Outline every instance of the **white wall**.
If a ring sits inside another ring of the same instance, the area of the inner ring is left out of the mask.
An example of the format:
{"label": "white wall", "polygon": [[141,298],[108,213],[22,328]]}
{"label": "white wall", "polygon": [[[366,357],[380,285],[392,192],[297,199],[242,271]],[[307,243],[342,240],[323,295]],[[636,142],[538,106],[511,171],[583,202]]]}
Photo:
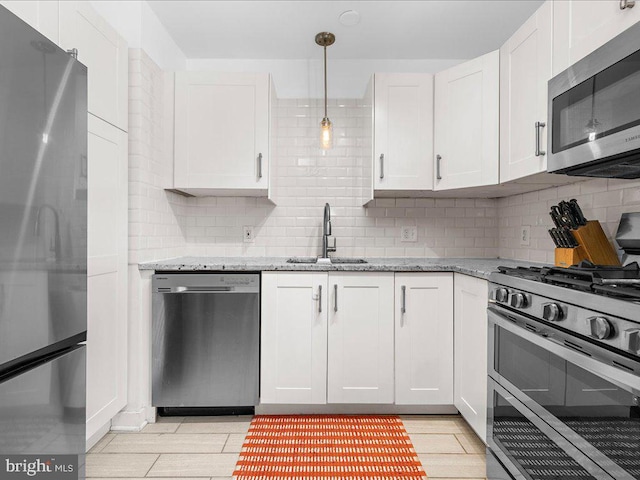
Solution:
{"label": "white wall", "polygon": [[138,49],[143,49],[148,55],[160,68],[168,70],[182,70],[186,68],[186,57],[146,1],[134,0],[90,0],[92,5],[100,15],[124,37],[128,44],[129,48]]}
{"label": "white wall", "polygon": [[[284,60],[274,59],[270,60],[228,59],[187,59],[187,70],[197,71],[201,70],[235,72],[266,72],[272,74],[278,97],[284,99],[294,99],[323,98],[323,60]],[[332,60],[328,53],[328,97],[336,99],[349,98],[362,98],[368,83],[373,73],[390,73],[394,72],[407,73],[436,73],[464,61],[458,59],[434,60]]]}

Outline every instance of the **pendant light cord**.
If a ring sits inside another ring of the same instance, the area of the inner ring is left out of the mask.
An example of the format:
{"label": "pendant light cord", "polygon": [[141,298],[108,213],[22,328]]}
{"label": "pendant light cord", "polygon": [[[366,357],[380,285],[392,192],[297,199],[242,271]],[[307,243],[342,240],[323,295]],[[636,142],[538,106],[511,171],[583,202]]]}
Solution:
{"label": "pendant light cord", "polygon": [[324,117],[327,118],[327,48],[328,47],[324,46],[324,95],[325,99],[324,104]]}

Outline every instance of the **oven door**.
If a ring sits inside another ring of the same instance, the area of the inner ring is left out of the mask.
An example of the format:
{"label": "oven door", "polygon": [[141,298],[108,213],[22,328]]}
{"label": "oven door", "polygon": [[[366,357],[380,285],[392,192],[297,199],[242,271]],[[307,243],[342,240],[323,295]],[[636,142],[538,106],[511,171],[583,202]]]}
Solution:
{"label": "oven door", "polygon": [[[561,458],[557,452],[553,453],[549,442],[566,453],[595,478],[608,478],[607,474],[615,479],[640,480],[640,363],[618,356],[582,339],[516,313],[491,306],[488,310],[489,324],[489,421],[488,435],[490,446],[501,461],[506,457],[516,469],[526,478],[550,478],[531,465],[556,465],[553,458]],[[541,458],[524,458],[521,444],[526,444],[526,450],[539,453]],[[543,438],[533,430],[533,425],[548,437]],[[596,464],[600,469],[594,469],[591,463]],[[541,425],[551,429],[546,431]]]}

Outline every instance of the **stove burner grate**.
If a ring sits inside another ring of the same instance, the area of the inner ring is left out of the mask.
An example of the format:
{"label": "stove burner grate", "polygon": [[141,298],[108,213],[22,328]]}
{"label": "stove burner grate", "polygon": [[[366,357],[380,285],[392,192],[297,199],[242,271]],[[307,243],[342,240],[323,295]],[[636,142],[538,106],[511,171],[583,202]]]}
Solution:
{"label": "stove burner grate", "polygon": [[635,301],[640,301],[640,266],[636,261],[623,267],[611,266],[598,266],[586,261],[568,268],[550,267],[497,267],[500,273],[511,276],[597,294]]}

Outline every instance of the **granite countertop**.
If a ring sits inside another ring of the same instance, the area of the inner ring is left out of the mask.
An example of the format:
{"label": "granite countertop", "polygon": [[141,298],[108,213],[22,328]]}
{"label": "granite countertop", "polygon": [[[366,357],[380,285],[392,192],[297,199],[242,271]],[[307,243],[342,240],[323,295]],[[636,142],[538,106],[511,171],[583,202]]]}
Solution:
{"label": "granite countertop", "polygon": [[506,266],[515,267],[519,266],[542,265],[532,262],[493,258],[365,258],[368,263],[360,264],[332,264],[300,263],[287,263],[287,257],[181,257],[177,258],[143,263],[139,264],[139,270],[172,271],[197,272],[210,271],[252,271],[342,271],[365,272],[369,271],[406,272],[451,271],[486,279],[499,266]]}

